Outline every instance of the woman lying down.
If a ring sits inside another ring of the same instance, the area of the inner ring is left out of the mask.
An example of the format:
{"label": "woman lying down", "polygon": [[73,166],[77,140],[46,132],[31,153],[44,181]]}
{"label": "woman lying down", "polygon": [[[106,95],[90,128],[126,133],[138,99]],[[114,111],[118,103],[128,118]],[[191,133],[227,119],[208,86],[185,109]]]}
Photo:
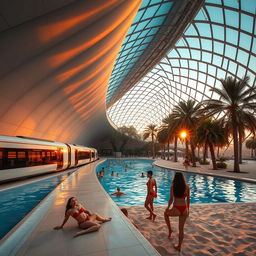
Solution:
{"label": "woman lying down", "polygon": [[78,226],[83,230],[76,233],[74,237],[75,237],[86,234],[92,232],[98,231],[101,226],[100,224],[95,221],[99,221],[103,223],[106,222],[111,221],[112,218],[104,218],[99,215],[96,213],[92,213],[88,210],[87,210],[79,203],[75,197],[70,197],[72,198],[69,198],[67,203],[65,213],[65,217],[62,224],[53,228],[56,230],[62,229],[65,224],[68,220],[71,215],[78,222]]}

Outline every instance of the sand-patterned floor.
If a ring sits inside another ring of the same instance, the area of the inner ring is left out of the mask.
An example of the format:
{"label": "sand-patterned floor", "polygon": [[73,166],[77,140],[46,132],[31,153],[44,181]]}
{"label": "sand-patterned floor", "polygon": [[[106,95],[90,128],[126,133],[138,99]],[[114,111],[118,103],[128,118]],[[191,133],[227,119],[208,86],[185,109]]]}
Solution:
{"label": "sand-patterned floor", "polygon": [[129,216],[138,226],[141,232],[158,251],[162,255],[176,255],[199,256],[213,255],[220,256],[234,255],[238,256],[256,256],[256,203],[226,203],[224,204],[208,204],[192,205],[190,211],[190,216],[185,226],[185,234],[181,253],[179,253],[173,248],[173,244],[177,244],[178,240],[178,217],[171,219],[174,231],[171,241],[167,237],[167,228],[164,220],[163,213],[166,207],[164,206],[155,206],[155,210],[158,216],[157,217],[155,223],[145,219],[148,214],[143,206],[128,206]]}

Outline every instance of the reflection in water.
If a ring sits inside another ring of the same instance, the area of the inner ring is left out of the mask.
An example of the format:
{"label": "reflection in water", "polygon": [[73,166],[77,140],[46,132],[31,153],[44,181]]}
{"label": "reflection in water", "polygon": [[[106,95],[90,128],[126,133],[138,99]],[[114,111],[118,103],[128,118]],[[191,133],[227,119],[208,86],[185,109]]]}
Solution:
{"label": "reflection in water", "polygon": [[[0,219],[5,221],[1,221],[0,232],[0,239],[2,238],[36,206],[57,186],[63,181],[72,173],[76,170],[72,170],[67,173],[32,182],[27,184],[0,191]],[[58,200],[56,200],[56,205],[64,204],[63,197],[61,198],[58,197]],[[61,188],[64,189],[64,187]]]}
{"label": "reflection in water", "polygon": [[[145,175],[148,170],[153,170],[153,177],[157,180],[158,190],[158,196],[154,203],[159,204],[167,204],[169,199],[170,187],[175,171],[170,171],[166,169],[152,166],[152,160],[138,160],[132,159],[110,160],[110,159],[97,167],[97,172],[99,172],[103,166],[105,169],[105,176],[99,180],[105,190],[109,193],[115,192],[116,188],[120,187],[123,192],[128,194],[126,196],[118,197],[112,195],[112,199],[119,205],[143,205],[146,195],[146,187],[147,177],[141,178],[140,176],[143,171]],[[201,175],[189,173],[184,173],[185,178],[191,189],[191,203],[210,203],[233,202],[252,202],[256,201],[256,184],[243,182],[204,175]],[[119,174],[118,176],[111,176],[112,171]],[[128,164],[128,168],[124,167]],[[128,172],[124,172],[126,168]]]}

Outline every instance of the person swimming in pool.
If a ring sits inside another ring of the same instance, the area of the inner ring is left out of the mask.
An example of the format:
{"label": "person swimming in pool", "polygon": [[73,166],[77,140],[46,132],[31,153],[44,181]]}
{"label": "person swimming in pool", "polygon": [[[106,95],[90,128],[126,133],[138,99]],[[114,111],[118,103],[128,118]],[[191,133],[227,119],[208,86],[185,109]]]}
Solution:
{"label": "person swimming in pool", "polygon": [[62,224],[53,228],[56,230],[62,229],[69,218],[71,215],[78,222],[78,226],[82,229],[85,229],[82,231],[77,232],[74,236],[75,237],[86,234],[92,232],[98,231],[101,226],[100,224],[95,221],[99,221],[103,223],[106,222],[111,221],[112,218],[104,218],[99,215],[96,213],[92,213],[88,210],[87,210],[79,203],[75,197],[70,197],[72,198],[69,198],[66,205],[65,216]]}
{"label": "person swimming in pool", "polygon": [[[183,175],[181,172],[176,172],[170,189],[170,197],[167,208],[166,209],[164,215],[165,219],[168,229],[169,235],[168,233],[168,238],[171,238],[172,231],[169,217],[179,216],[179,241],[177,246],[173,247],[179,251],[181,250],[181,247],[184,236],[184,227],[186,220],[189,215],[190,197],[190,189],[188,185],[187,185]],[[170,207],[173,202],[173,206],[170,210]]]}
{"label": "person swimming in pool", "polygon": [[148,171],[147,173],[147,177],[149,178],[148,182],[146,183],[147,187],[147,194],[146,199],[144,205],[145,208],[149,211],[150,215],[146,219],[152,220],[154,221],[157,215],[154,212],[154,208],[153,206],[154,198],[158,197],[157,196],[157,184],[155,179],[153,178],[152,177],[153,173],[152,171]]}
{"label": "person swimming in pool", "polygon": [[122,196],[120,195],[125,195],[127,194],[120,191],[120,187],[117,187],[117,191],[116,192],[111,194],[111,195]]}

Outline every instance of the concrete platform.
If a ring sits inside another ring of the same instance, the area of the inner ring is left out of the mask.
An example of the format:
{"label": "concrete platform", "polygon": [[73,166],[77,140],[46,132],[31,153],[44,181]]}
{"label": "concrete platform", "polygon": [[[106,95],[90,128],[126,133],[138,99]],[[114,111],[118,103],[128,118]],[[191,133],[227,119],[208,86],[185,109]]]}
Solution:
{"label": "concrete platform", "polygon": [[[97,179],[95,172],[96,165],[103,161],[98,161],[82,167],[71,175],[43,200],[23,222],[11,236],[1,245],[0,254],[5,256],[9,255],[28,256],[41,256],[50,255],[73,256],[77,255],[98,256],[132,255],[136,256],[151,255],[160,255],[142,235],[126,218],[101,186]],[[53,227],[62,223],[67,199],[74,195],[82,204],[92,212],[96,212],[105,217],[112,217],[112,221],[102,224],[101,229],[97,232],[87,234],[76,238],[72,238],[79,229],[75,220],[71,217],[65,225],[63,230],[53,230]]]}

